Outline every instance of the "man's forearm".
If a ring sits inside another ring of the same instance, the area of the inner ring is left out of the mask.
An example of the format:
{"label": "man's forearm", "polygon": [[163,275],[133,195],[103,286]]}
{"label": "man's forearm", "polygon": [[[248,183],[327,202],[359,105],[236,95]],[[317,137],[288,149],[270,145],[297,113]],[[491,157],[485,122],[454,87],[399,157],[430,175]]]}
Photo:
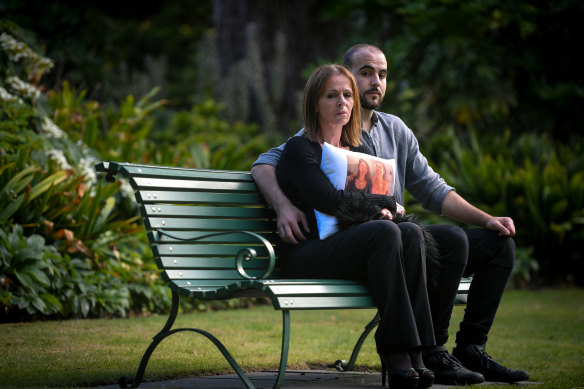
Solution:
{"label": "man's forearm", "polygon": [[275,169],[273,166],[266,164],[261,164],[253,167],[252,166],[251,173],[257,185],[265,200],[270,207],[278,212],[280,205],[284,202],[290,202],[278,184]]}
{"label": "man's forearm", "polygon": [[486,227],[487,222],[492,216],[481,210],[475,207],[469,203],[454,191],[450,191],[444,199],[442,206],[441,213],[455,220],[481,227]]}

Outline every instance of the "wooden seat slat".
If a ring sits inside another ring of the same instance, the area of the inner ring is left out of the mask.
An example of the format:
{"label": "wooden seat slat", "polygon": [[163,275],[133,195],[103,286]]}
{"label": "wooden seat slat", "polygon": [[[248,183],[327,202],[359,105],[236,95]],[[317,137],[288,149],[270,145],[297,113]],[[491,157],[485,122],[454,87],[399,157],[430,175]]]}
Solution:
{"label": "wooden seat slat", "polygon": [[185,206],[177,206],[164,204],[159,205],[145,206],[141,207],[141,214],[145,217],[171,217],[194,218],[203,218],[208,219],[223,218],[231,220],[240,218],[245,220],[250,219],[257,219],[272,220],[276,217],[274,212],[264,207],[213,207],[199,206],[195,207]]}
{"label": "wooden seat slat", "polygon": [[[214,257],[231,257],[233,262],[233,258],[242,249],[242,245],[228,245],[206,244],[160,244],[152,247],[153,252],[156,257],[163,256],[197,256],[199,257],[204,256],[213,258]],[[246,245],[255,250],[258,256],[263,257],[268,256],[267,248],[255,245],[255,246]]]}
{"label": "wooden seat slat", "polygon": [[236,205],[242,204],[251,205],[264,205],[262,198],[259,193],[251,194],[212,193],[208,192],[183,192],[158,190],[156,191],[142,191],[136,192],[136,198],[140,203],[149,205],[156,204],[213,204]]}
{"label": "wooden seat slat", "polygon": [[189,179],[196,179],[224,181],[254,182],[249,172],[220,170],[193,169],[187,168],[134,164],[113,162],[97,164],[96,170],[101,171],[112,171],[120,173],[127,177],[145,177],[160,178],[169,177],[174,179],[178,178]]}
{"label": "wooden seat slat", "polygon": [[203,180],[180,180],[170,177],[162,178],[136,177],[131,182],[133,188],[142,191],[160,191],[177,190],[181,192],[217,192],[240,193],[256,193],[256,185],[252,182],[213,181]]}
{"label": "wooden seat slat", "polygon": [[234,219],[230,220],[220,219],[179,218],[151,217],[144,219],[146,228],[151,229],[176,230],[184,230],[199,231],[203,230],[218,231],[255,231],[268,232],[273,230],[273,222],[265,220],[244,220]]}
{"label": "wooden seat slat", "polygon": [[[180,239],[176,239],[165,235],[157,231],[148,231],[148,237],[150,242],[157,242],[160,244],[170,244],[168,243],[183,244],[185,239],[195,239],[200,238],[197,242],[200,243],[216,243],[223,244],[228,243],[246,245],[252,244],[254,245],[258,243],[257,238],[247,234],[239,233],[235,233],[217,235],[201,238],[203,236],[211,234],[209,231],[189,231],[173,230],[171,233]],[[275,233],[264,233],[261,234],[270,241],[276,240]]]}
{"label": "wooden seat slat", "polygon": [[[159,267],[163,267],[166,269],[175,269],[173,270],[184,269],[194,270],[201,269],[233,269],[233,262],[231,258],[194,258],[190,257],[186,258],[176,257],[163,257],[159,258],[156,258],[156,262]],[[245,264],[245,269],[254,269],[256,270],[265,269],[266,266],[265,261],[270,260],[266,257],[262,258],[256,259]]]}

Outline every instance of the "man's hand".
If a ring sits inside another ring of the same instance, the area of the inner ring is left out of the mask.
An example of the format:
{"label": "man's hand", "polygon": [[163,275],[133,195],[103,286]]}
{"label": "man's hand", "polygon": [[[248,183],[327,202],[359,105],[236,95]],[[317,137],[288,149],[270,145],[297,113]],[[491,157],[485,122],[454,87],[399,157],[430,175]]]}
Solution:
{"label": "man's hand", "polygon": [[508,217],[500,217],[492,216],[481,210],[471,205],[454,191],[450,191],[446,196],[443,202],[442,209],[443,214],[456,220],[488,229],[497,232],[501,236],[514,236],[516,232],[513,220]]}
{"label": "man's hand", "polygon": [[278,184],[274,167],[266,164],[255,165],[250,171],[267,204],[276,211],[278,231],[281,239],[288,244],[297,244],[301,241],[307,240],[302,232],[301,225],[306,232],[310,232],[307,219],[303,212],[293,205],[283,192]]}
{"label": "man's hand", "polygon": [[503,236],[514,236],[516,233],[514,223],[512,219],[508,217],[491,217],[486,223],[486,228],[490,230],[498,232],[498,235]]}
{"label": "man's hand", "polygon": [[276,210],[277,216],[277,225],[280,238],[285,242],[289,244],[298,244],[300,240],[305,242],[306,238],[302,232],[301,227],[303,227],[306,232],[309,232],[308,222],[304,213],[288,201],[286,204],[280,204],[279,208]]}

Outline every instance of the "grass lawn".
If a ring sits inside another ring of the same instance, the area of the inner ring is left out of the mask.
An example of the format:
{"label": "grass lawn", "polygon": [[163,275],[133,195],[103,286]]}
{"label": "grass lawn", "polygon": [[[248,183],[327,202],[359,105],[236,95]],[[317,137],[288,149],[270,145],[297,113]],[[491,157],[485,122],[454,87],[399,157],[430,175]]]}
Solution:
{"label": "grass lawn", "polygon": [[[123,375],[133,375],[150,340],[165,324],[165,316],[155,316],[148,318],[81,320],[43,322],[0,325],[0,388],[61,387],[83,387],[114,383]],[[584,388],[584,289],[554,289],[538,291],[510,290],[505,294],[487,345],[488,353],[510,367],[526,369],[530,374],[531,380],[543,383],[536,388]],[[225,344],[238,362],[246,371],[274,369],[278,366],[281,337],[281,312],[265,306],[250,309],[191,314],[179,317],[175,326],[201,328],[213,333]],[[288,369],[322,368],[329,366],[337,359],[348,359],[353,346],[365,325],[375,315],[373,310],[339,310],[335,311],[300,311],[291,313],[292,329]],[[146,372],[145,380],[158,380],[232,371],[218,350],[205,338],[191,332],[183,332],[166,339],[153,354]],[[364,346],[357,362],[357,370],[380,371],[380,365],[371,335]],[[463,307],[455,307],[450,333],[449,350],[463,313]]]}

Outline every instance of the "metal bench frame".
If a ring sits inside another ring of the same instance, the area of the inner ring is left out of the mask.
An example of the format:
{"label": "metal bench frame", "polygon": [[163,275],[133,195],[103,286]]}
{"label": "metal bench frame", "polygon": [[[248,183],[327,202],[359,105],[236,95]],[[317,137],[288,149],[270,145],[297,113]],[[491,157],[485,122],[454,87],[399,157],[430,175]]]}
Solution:
{"label": "metal bench frame", "polygon": [[[206,300],[214,300],[241,297],[269,297],[274,309],[282,311],[283,327],[280,365],[273,389],[281,388],[285,378],[289,347],[291,310],[308,309],[376,309],[366,284],[353,280],[323,279],[286,279],[281,274],[274,249],[276,238],[276,217],[263,200],[249,172],[179,168],[111,162],[96,164],[96,171],[106,174],[106,180],[113,182],[118,175],[128,180],[134,190],[157,264],[172,291],[172,306],[166,323],[144,353],[135,377],[122,377],[119,382],[121,388],[138,387],[142,381],[149,360],[158,345],[166,338],[178,332],[190,331],[203,335],[215,344],[247,388],[256,388],[222,343],[210,333],[196,328],[172,328],[178,313],[180,296]],[[341,371],[352,371],[364,340],[380,321],[377,314],[366,326],[353,349],[349,362],[337,360],[334,366]],[[456,304],[465,304],[471,279],[463,279],[460,284]]]}

